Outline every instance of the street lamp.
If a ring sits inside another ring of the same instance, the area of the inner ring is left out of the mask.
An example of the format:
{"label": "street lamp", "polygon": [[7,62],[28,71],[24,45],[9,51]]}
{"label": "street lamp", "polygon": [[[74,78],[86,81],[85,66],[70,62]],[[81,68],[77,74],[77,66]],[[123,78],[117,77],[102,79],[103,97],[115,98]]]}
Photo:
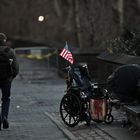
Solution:
{"label": "street lamp", "polygon": [[44,20],[44,16],[39,16],[38,19],[39,22],[43,22]]}

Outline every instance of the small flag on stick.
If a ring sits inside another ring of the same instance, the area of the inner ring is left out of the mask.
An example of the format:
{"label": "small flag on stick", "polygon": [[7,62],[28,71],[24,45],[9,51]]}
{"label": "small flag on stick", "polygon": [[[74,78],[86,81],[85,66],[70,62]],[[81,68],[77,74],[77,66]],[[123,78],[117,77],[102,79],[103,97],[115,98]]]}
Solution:
{"label": "small flag on stick", "polygon": [[59,55],[68,61],[69,61],[72,65],[74,61],[73,58],[72,53],[69,51],[67,41],[65,46]]}

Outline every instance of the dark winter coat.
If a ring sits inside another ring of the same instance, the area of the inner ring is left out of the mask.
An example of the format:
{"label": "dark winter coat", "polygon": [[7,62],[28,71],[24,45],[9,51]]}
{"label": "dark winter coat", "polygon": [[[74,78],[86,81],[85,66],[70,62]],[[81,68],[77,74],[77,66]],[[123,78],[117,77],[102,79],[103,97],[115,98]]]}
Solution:
{"label": "dark winter coat", "polygon": [[[8,49],[7,53],[10,59],[13,59],[12,65],[13,75],[8,79],[4,81],[0,81],[0,83],[3,83],[12,82],[12,80],[16,77],[19,72],[19,65],[16,58],[16,55],[13,49],[12,48],[8,48]],[[0,46],[0,51],[5,51],[3,50],[7,47],[5,46]]]}

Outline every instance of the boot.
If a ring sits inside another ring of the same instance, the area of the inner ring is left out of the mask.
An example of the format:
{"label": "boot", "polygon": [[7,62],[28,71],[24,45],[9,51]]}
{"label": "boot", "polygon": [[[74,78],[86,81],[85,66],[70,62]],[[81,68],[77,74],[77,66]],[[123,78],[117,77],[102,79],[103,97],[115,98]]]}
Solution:
{"label": "boot", "polygon": [[4,115],[2,118],[3,127],[4,129],[8,129],[9,127],[9,123],[6,117]]}

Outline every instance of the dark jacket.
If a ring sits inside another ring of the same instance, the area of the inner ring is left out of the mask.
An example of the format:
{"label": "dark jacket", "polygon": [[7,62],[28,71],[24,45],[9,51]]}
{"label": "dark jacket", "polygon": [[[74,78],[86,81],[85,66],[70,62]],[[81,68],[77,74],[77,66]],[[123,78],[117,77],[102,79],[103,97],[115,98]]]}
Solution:
{"label": "dark jacket", "polygon": [[[8,48],[8,49],[7,53],[10,59],[13,59],[12,65],[13,75],[8,79],[4,81],[0,81],[0,83],[3,83],[12,82],[12,80],[16,77],[19,72],[19,65],[17,61],[16,55],[13,49],[12,48]],[[4,51],[7,46],[0,46],[0,51]]]}

